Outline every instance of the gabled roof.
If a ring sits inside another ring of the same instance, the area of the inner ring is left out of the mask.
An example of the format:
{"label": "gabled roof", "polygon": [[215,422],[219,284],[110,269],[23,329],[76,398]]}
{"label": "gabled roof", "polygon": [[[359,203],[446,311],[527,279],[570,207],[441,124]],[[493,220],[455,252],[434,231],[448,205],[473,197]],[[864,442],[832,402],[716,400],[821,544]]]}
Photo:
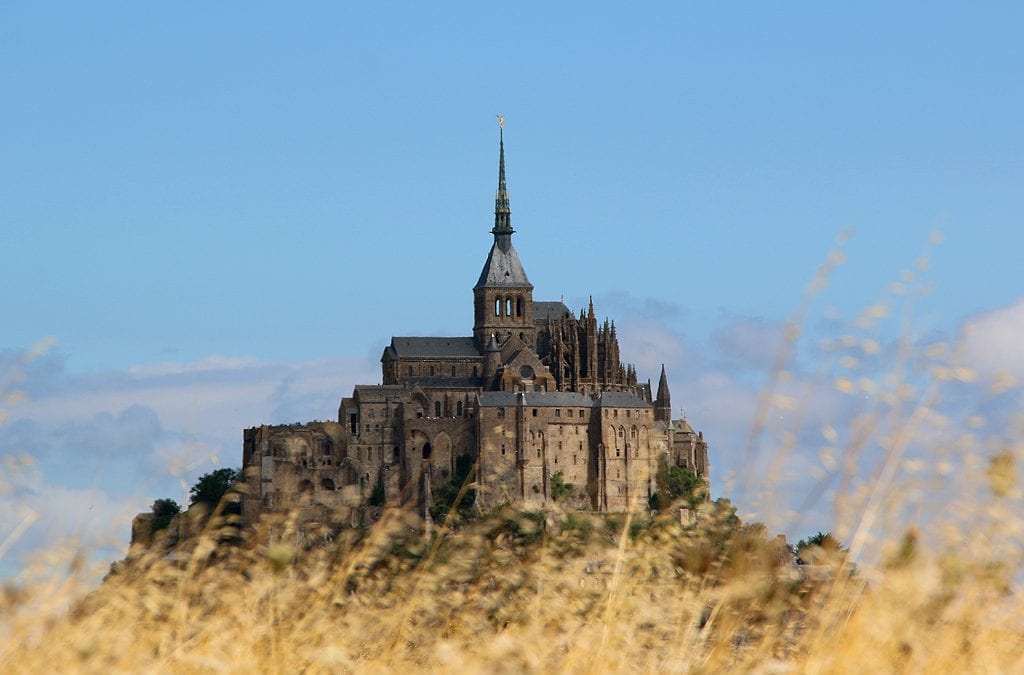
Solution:
{"label": "gabled roof", "polygon": [[392,337],[391,343],[387,349],[391,351],[392,355],[401,358],[479,358],[481,355],[472,337]]}
{"label": "gabled roof", "polygon": [[527,276],[517,253],[511,243],[511,237],[507,235],[496,235],[495,239],[474,290],[485,287],[534,288]]}
{"label": "gabled roof", "polygon": [[572,313],[564,303],[559,301],[540,301],[533,304],[534,316],[534,320],[560,319],[568,315],[573,317]]}

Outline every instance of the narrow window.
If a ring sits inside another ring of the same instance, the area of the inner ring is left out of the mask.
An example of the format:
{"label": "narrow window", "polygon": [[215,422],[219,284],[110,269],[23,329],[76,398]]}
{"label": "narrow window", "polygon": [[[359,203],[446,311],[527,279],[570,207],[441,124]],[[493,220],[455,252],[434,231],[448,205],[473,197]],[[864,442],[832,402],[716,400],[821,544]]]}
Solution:
{"label": "narrow window", "polygon": [[512,302],[510,298],[505,298],[505,312],[507,317],[512,317]]}
{"label": "narrow window", "polygon": [[538,409],[537,408],[533,408],[532,411],[532,415],[533,417],[537,417],[538,413]]}
{"label": "narrow window", "polygon": [[541,458],[541,450],[539,447],[536,451],[537,458]]}
{"label": "narrow window", "polygon": [[498,409],[497,407],[497,417],[500,418],[504,418],[505,414],[505,410],[503,407],[499,407]]}
{"label": "narrow window", "polygon": [[458,400],[457,405],[457,415],[458,417],[462,417],[464,412],[463,406],[463,402]]}
{"label": "narrow window", "polygon": [[573,464],[574,466],[577,465],[577,455],[575,454],[573,454]]}
{"label": "narrow window", "polygon": [[495,301],[495,316],[500,316],[501,314],[501,300],[502,299],[498,298]]}
{"label": "narrow window", "polygon": [[431,364],[429,371],[431,377],[434,377],[435,375],[435,367],[432,365]]}
{"label": "narrow window", "polygon": [[556,417],[560,417],[561,415],[561,409],[556,409],[555,411],[555,415]]}
{"label": "narrow window", "polygon": [[440,401],[435,401],[435,417],[441,417],[441,405]]}
{"label": "narrow window", "polygon": [[554,464],[558,465],[558,456],[557,453],[554,457]]}
{"label": "narrow window", "polygon": [[393,447],[393,457],[396,461],[398,460],[400,451],[398,446]]}
{"label": "narrow window", "polygon": [[501,454],[504,456],[506,453],[506,447],[507,446],[503,445],[501,447]]}
{"label": "narrow window", "polygon": [[413,366],[409,364],[407,372],[409,377],[413,376],[414,372]]}
{"label": "narrow window", "polygon": [[451,377],[455,377],[456,375],[456,366],[452,365],[450,371],[451,373]]}
{"label": "narrow window", "polygon": [[522,314],[522,298],[517,296],[516,303],[516,316],[521,318]]}
{"label": "narrow window", "polygon": [[472,371],[472,375],[474,378],[478,376],[478,370],[477,366],[473,366]]}

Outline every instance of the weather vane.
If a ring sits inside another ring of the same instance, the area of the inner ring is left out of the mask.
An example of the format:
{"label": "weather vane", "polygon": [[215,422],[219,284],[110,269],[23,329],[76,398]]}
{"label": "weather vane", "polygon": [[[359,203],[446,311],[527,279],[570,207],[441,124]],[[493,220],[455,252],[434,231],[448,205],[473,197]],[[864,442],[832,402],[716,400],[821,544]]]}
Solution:
{"label": "weather vane", "polygon": [[499,114],[495,116],[498,118],[499,128],[503,129],[504,116]]}

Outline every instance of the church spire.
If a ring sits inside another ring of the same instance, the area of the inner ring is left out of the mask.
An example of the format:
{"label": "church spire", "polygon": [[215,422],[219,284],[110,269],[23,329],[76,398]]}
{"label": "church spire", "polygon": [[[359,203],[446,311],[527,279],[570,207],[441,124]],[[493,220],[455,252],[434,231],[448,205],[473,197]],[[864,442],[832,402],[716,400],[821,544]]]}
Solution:
{"label": "church spire", "polygon": [[511,226],[510,211],[510,203],[506,185],[504,149],[503,144],[503,116],[499,115],[499,165],[498,186],[495,201],[495,224],[491,232],[497,237],[504,235],[511,235],[514,231]]}
{"label": "church spire", "polygon": [[671,422],[671,410],[670,395],[664,363],[662,365],[655,405],[655,419],[660,421]]}

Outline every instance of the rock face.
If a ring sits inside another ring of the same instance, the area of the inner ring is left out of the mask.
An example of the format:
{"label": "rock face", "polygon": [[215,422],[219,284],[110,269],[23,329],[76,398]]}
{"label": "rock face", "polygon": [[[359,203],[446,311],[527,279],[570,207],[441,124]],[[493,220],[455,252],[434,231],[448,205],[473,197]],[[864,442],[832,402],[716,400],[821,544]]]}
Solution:
{"label": "rock face", "polygon": [[504,503],[542,503],[556,499],[603,512],[644,509],[654,491],[659,467],[670,462],[688,468],[708,480],[707,443],[684,419],[672,420],[667,378],[663,367],[655,399],[649,380],[640,384],[634,366],[621,362],[615,322],[597,320],[592,301],[577,315],[560,301],[533,301],[533,287],[512,242],[511,214],[505,176],[504,150],[501,138],[493,242],[475,286],[473,335],[464,337],[393,337],[383,352],[381,385],[356,385],[351,396],[341,399],[337,421],[249,428],[243,433],[243,470],[248,490],[243,500],[243,523],[253,523],[261,513],[297,507],[312,514],[322,509],[356,519],[358,509],[405,505],[426,514],[432,489],[452,480],[458,458],[469,455],[477,468],[475,498],[480,509]]}

